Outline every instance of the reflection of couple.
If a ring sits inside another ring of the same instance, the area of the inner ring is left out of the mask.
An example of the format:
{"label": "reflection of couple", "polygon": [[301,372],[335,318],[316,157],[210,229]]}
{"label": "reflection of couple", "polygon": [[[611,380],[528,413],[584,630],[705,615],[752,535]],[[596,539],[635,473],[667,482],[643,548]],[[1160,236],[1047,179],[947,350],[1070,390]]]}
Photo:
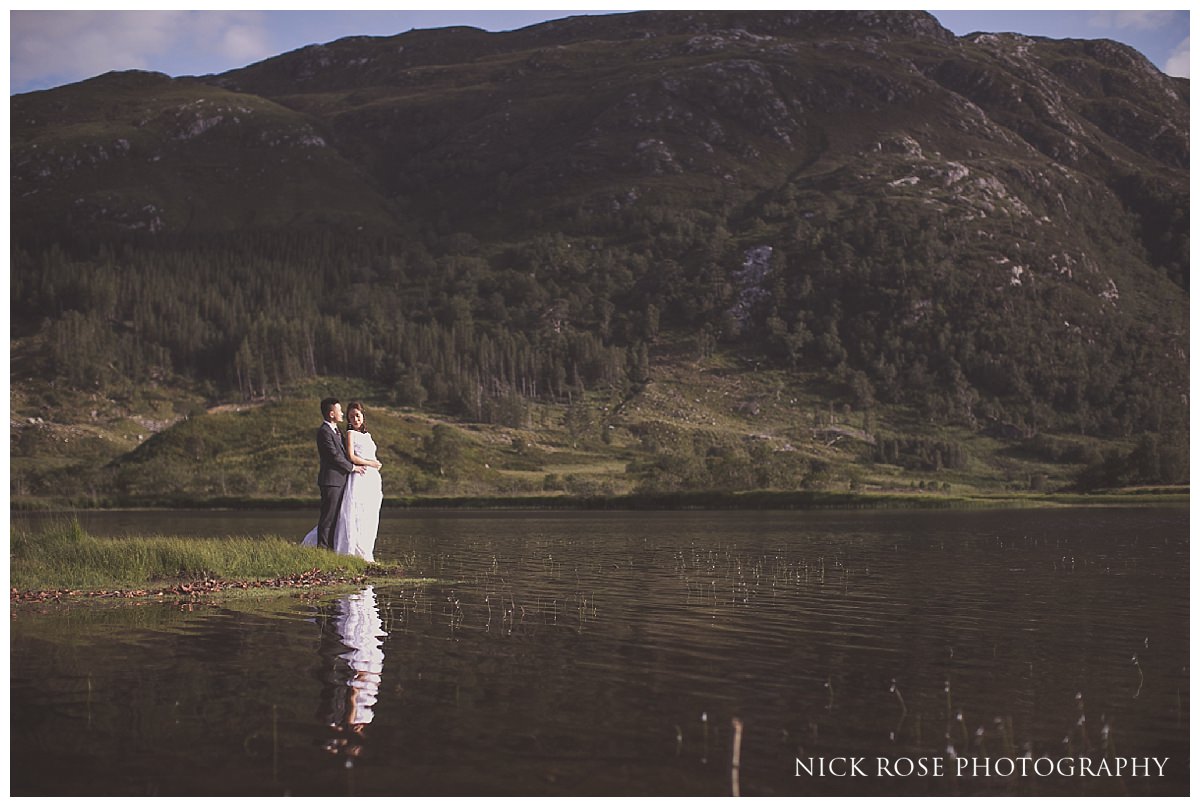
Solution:
{"label": "reflection of couple", "polygon": [[374,720],[374,708],[378,698],[384,661],[383,638],[388,635],[383,629],[373,588],[369,587],[356,594],[345,596],[335,602],[331,618],[325,624],[327,641],[323,640],[324,652],[332,657],[332,666],[327,668],[322,716],[332,734],[323,747],[332,754],[356,757],[362,753],[362,739],[365,726]]}
{"label": "reflection of couple", "polygon": [[354,555],[372,562],[382,499],[381,463],[376,459],[376,445],[365,427],[365,413],[361,403],[351,402],[348,408],[349,428],[343,437],[337,426],[343,417],[340,401],[335,398],[326,398],[320,403],[324,421],[315,434],[320,461],[318,484],[321,494],[321,510],[318,526],[305,537],[303,544],[334,550],[339,554]]}

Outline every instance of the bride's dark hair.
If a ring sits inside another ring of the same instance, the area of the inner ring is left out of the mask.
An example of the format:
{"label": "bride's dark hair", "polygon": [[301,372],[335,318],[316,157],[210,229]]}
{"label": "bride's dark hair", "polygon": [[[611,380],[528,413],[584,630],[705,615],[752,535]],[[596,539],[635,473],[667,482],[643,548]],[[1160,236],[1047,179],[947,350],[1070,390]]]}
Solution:
{"label": "bride's dark hair", "polygon": [[363,420],[362,424],[358,430],[365,433],[365,408],[360,402],[352,401],[348,405],[346,411],[347,422],[349,422],[349,414],[355,410],[357,410],[363,414]]}

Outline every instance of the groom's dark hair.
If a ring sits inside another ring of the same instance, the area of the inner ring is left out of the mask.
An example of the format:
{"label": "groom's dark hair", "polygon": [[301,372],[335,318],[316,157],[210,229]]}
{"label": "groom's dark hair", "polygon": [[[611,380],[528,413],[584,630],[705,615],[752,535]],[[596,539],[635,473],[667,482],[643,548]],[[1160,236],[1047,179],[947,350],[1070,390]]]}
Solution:
{"label": "groom's dark hair", "polygon": [[321,400],[321,411],[323,419],[326,419],[328,415],[335,405],[339,404],[341,402],[335,397],[329,397]]}

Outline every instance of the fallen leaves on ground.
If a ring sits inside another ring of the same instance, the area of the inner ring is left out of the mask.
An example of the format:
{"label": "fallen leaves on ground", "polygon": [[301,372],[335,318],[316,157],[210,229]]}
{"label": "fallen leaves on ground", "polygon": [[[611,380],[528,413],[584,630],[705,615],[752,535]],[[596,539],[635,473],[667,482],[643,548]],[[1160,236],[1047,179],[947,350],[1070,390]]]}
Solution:
{"label": "fallen leaves on ground", "polygon": [[364,584],[374,577],[396,575],[399,571],[391,568],[371,569],[367,574],[351,575],[342,570],[326,571],[317,568],[281,577],[258,580],[225,580],[212,578],[183,582],[160,588],[154,587],[134,589],[100,589],[96,590],[64,589],[22,591],[15,587],[10,589],[10,602],[43,602],[82,598],[119,598],[130,599],[154,596],[179,596],[196,597],[229,590],[270,589],[306,589],[339,584]]}

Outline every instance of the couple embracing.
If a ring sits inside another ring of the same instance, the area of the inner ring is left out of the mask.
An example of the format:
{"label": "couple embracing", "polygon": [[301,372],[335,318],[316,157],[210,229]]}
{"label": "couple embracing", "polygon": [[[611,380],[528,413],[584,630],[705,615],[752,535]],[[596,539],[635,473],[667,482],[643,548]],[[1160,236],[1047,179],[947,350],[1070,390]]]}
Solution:
{"label": "couple embracing", "polygon": [[376,446],[365,425],[365,412],[361,403],[351,402],[347,409],[348,429],[343,437],[338,427],[343,418],[341,403],[335,398],[326,398],[320,403],[324,421],[315,434],[320,462],[318,480],[321,496],[321,510],[318,526],[305,537],[303,545],[325,548],[341,554],[359,556],[372,563],[382,500],[381,464],[376,458]]}

